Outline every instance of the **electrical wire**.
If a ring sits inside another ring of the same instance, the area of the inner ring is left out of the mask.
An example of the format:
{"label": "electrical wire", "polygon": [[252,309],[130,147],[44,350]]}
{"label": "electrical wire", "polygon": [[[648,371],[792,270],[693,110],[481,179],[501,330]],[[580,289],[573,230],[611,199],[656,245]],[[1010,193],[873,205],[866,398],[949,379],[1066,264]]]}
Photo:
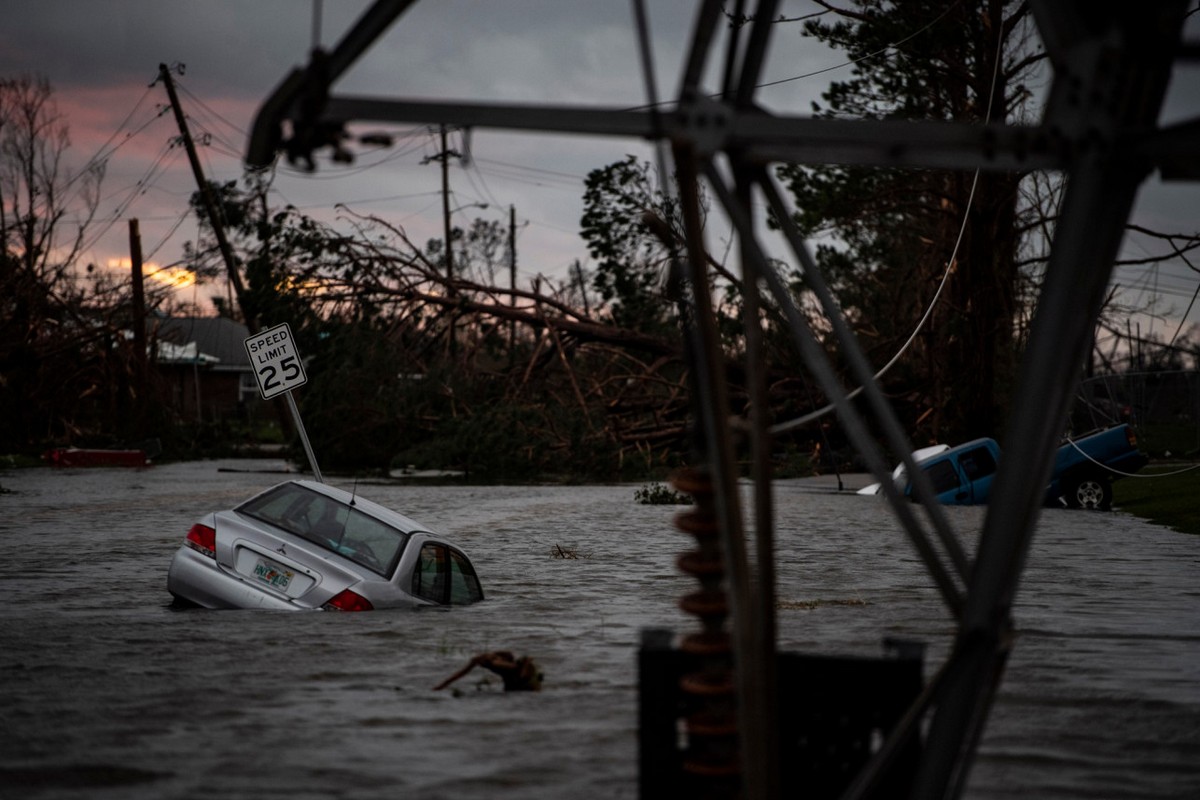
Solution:
{"label": "electrical wire", "polygon": [[125,128],[151,92],[152,87],[148,87],[125,118],[93,156],[87,161],[78,173],[67,181],[63,189],[68,189],[85,174],[94,167],[105,161],[118,149],[122,146],[133,136],[139,133],[152,122],[162,116],[162,111],[157,113],[137,130],[127,135],[125,140],[108,150],[113,141]]}
{"label": "electrical wire", "polygon": [[178,151],[172,144],[168,143],[152,163],[142,178],[133,185],[124,190],[127,194],[122,202],[118,204],[113,214],[97,233],[93,235],[81,249],[85,251],[93,248],[96,244],[111,228],[117,221],[124,217],[137,199],[153,186],[165,169],[178,155]]}
{"label": "electrical wire", "polygon": [[[485,196],[489,204],[498,208],[503,206],[491,191],[482,172],[476,167],[473,160],[470,167],[464,166],[463,173],[465,177],[477,194]],[[472,176],[472,172],[476,173],[480,179],[478,185]]]}
{"label": "electrical wire", "polygon": [[[367,163],[358,164],[354,167],[333,173],[315,173],[281,163],[278,168],[279,173],[307,181],[333,181],[356,176],[405,157],[420,150],[423,145],[415,143],[408,147],[388,153],[386,157]],[[388,148],[379,148],[369,152],[382,152]]]}
{"label": "electrical wire", "polygon": [[1089,461],[1103,468],[1108,472],[1127,478],[1139,478],[1148,479],[1173,476],[1186,473],[1200,468],[1200,464],[1196,464],[1179,470],[1165,473],[1152,473],[1148,474],[1136,473],[1130,473],[1117,470],[1097,460],[1087,453],[1073,440],[1067,436],[1067,442],[1077,451]]}
{"label": "electrical wire", "polygon": [[180,77],[175,78],[175,84],[178,90],[189,98],[194,104],[222,122],[230,128],[242,135],[244,137],[248,137],[248,132],[236,124],[230,121],[206,103],[197,95],[189,89]]}
{"label": "electrical wire", "polygon": [[955,8],[961,4],[962,0],[958,0],[949,6],[938,16],[921,28],[903,39],[888,45],[878,50],[855,59],[808,73],[783,79],[757,84],[754,88],[765,88],[812,77],[861,63],[893,50],[898,50],[900,46],[915,38],[931,28],[943,19]]}
{"label": "electrical wire", "polygon": [[[145,130],[156,121],[161,118],[167,109],[161,109],[143,123],[135,130],[128,132],[123,140],[115,146],[108,149],[112,141],[128,122],[134,112],[130,114],[117,130],[110,136],[108,142],[86,163],[84,167],[67,181],[64,190],[70,189],[81,179],[91,171],[105,162],[122,147]],[[88,203],[86,199],[81,200],[80,196],[84,190],[80,189],[75,195],[67,200],[68,205],[74,202]],[[119,190],[105,196],[102,200],[106,200],[126,190]]]}
{"label": "electrical wire", "polygon": [[[1196,288],[1191,297],[1187,308],[1183,314],[1177,327],[1168,344],[1168,348],[1175,342],[1182,330],[1187,318],[1195,304],[1198,296],[1200,296],[1200,283],[1198,283]],[[1169,241],[1178,258],[1180,258],[1188,268],[1196,272],[1196,269],[1186,255],[1179,247],[1175,245],[1174,240],[1170,239]]]}
{"label": "electrical wire", "polygon": [[143,257],[143,262],[149,262],[154,256],[165,244],[191,215],[191,209],[189,208],[179,215],[175,223],[161,240],[147,253]]}
{"label": "electrical wire", "polygon": [[573,182],[567,183],[560,180],[534,176],[525,176],[510,170],[485,169],[478,167],[480,173],[499,179],[550,190],[577,191],[579,187],[579,182]]}
{"label": "electrical wire", "polygon": [[549,176],[554,176],[576,182],[584,180],[584,176],[576,174],[519,164],[500,160],[483,158],[476,156],[473,160],[477,162],[481,162],[498,166],[507,167],[533,172]]}
{"label": "electrical wire", "polygon": [[[905,343],[887,364],[873,375],[873,380],[877,381],[891,369],[907,351],[930,318],[955,267],[958,252],[964,237],[976,191],[981,170],[975,169],[970,192],[962,216],[962,223],[939,286],[922,317]],[[801,417],[771,426],[770,433],[775,434],[787,432],[803,426],[832,412],[837,407],[833,402]],[[994,101],[999,68],[1003,53],[1003,37],[998,35],[997,49],[984,119],[990,118]],[[847,394],[847,399],[853,399],[865,389],[862,385]],[[935,22],[941,19],[951,9],[947,9]]]}

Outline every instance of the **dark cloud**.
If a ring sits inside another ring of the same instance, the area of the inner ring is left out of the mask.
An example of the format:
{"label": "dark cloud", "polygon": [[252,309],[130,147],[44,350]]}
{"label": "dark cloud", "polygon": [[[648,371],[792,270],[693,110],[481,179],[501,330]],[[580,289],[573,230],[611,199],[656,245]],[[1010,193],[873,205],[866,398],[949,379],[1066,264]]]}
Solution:
{"label": "dark cloud", "polygon": [[[205,167],[214,180],[237,180],[253,113],[287,72],[306,61],[313,35],[313,0],[48,0],[10,3],[0,27],[0,75],[37,72],[50,78],[70,125],[79,163],[90,157],[136,107],[131,125],[147,125],[109,159],[109,213],[143,218],[146,239],[162,239],[161,261],[176,259],[196,227],[190,222],[172,230],[194,185],[185,161],[167,145],[176,132],[170,118],[152,121],[156,105],[166,101],[160,86],[139,101],[163,62],[187,65],[180,82],[193,123],[212,138],[204,150]],[[629,3],[555,0],[421,0],[400,18],[336,88],[373,96],[636,106],[646,99]],[[584,174],[632,152],[650,159],[650,150],[641,142],[476,131],[472,138],[475,165],[451,172],[455,198],[461,205],[488,202],[490,210],[465,212],[507,216],[507,206],[516,205],[521,222],[522,267],[529,274],[560,271],[586,251],[576,235]],[[334,203],[347,203],[403,221],[417,240],[438,235],[440,223],[429,199],[439,188],[437,170],[419,163],[437,148],[431,135],[415,130],[389,153],[365,153],[351,169],[323,164],[315,176],[280,167],[275,199],[332,219]],[[676,90],[697,4],[688,0],[648,0],[659,91],[666,98]],[[777,32],[763,80],[778,81],[838,65],[843,59],[800,37],[795,24]],[[1138,199],[1138,217],[1160,229],[1196,233],[1194,189],[1149,182]],[[761,92],[762,103],[777,111],[803,114],[837,72],[779,84]],[[369,0],[329,0],[321,3],[321,41],[332,46],[370,4]],[[1165,119],[1189,118],[1200,104],[1200,81],[1196,69],[1181,68],[1172,86]],[[95,260],[123,253],[127,246],[121,224],[96,243]],[[1183,265],[1164,268],[1180,282],[1196,280]],[[788,14],[808,3],[797,0],[783,8]],[[152,181],[139,195],[139,181]]]}

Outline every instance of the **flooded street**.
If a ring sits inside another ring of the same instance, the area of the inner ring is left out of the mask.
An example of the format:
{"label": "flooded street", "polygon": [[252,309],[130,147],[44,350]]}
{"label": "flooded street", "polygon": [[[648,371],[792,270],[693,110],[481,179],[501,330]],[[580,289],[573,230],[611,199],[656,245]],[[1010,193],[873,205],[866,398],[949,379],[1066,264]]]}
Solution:
{"label": "flooded street", "polygon": [[[144,470],[31,470],[0,472],[0,586],[0,799],[12,798],[509,798],[636,798],[636,656],[640,629],[651,626],[690,630],[695,624],[675,608],[679,596],[695,587],[673,564],[689,543],[670,523],[678,508],[635,504],[636,485],[560,487],[358,486],[358,492],[456,539],[472,556],[489,599],[466,609],[351,614],[176,611],[165,589],[167,564],[194,520],[284,479],[282,461],[224,461],[163,465]],[[1017,642],[969,784],[970,798],[1200,798],[1200,538],[1157,528],[1123,514],[1045,512],[1016,604]],[[777,493],[780,649],[878,656],[884,635],[927,642],[927,675],[943,660],[954,627],[928,578],[882,503],[872,498],[814,493],[798,482],[783,482]],[[497,648],[532,655],[546,673],[543,692],[504,694],[496,678],[481,670],[456,683],[457,693],[430,691],[476,653]],[[969,538],[983,519],[980,508],[948,510]],[[556,545],[580,556],[555,558]]]}

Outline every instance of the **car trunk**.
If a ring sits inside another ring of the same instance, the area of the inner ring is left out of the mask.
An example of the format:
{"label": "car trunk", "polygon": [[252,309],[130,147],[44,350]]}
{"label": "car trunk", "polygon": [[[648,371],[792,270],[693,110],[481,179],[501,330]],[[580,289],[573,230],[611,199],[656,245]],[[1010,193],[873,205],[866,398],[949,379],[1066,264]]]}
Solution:
{"label": "car trunk", "polygon": [[336,565],[337,556],[313,543],[260,522],[250,523],[234,512],[222,512],[215,515],[217,561],[223,570],[264,591],[284,597],[300,607],[318,608],[335,595],[361,581],[361,573]]}

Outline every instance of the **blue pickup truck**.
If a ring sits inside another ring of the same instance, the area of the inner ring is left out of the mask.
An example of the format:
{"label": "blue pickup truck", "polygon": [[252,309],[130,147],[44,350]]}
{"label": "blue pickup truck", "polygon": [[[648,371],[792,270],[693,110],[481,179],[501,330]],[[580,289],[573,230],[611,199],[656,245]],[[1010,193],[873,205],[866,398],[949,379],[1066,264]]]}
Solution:
{"label": "blue pickup truck", "polygon": [[[1119,425],[1078,439],[1068,439],[1058,450],[1051,479],[1045,494],[1046,505],[1057,505],[1061,502],[1072,508],[1110,509],[1112,501],[1112,481],[1124,475],[1136,473],[1147,463],[1146,457],[1137,448],[1136,436],[1128,425]],[[997,442],[989,437],[965,443],[920,461],[917,465],[930,477],[939,503],[961,505],[984,504],[988,502],[1000,452]],[[905,493],[912,493],[910,484]]]}

